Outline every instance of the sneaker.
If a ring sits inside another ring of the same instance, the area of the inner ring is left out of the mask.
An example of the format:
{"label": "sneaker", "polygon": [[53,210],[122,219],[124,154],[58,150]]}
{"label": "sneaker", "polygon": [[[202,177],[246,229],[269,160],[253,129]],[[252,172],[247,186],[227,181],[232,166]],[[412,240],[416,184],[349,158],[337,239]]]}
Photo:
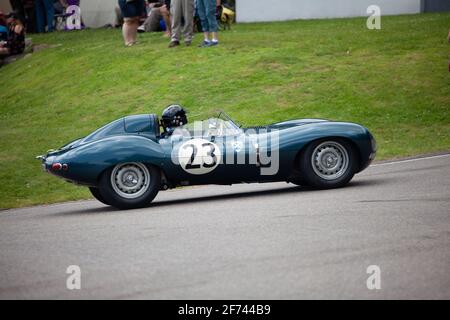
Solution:
{"label": "sneaker", "polygon": [[220,42],[216,40],[212,40],[211,42],[210,40],[210,45],[208,46],[217,46],[219,43]]}
{"label": "sneaker", "polygon": [[205,40],[198,46],[201,47],[209,47],[211,42],[206,40]]}
{"label": "sneaker", "polygon": [[171,48],[175,47],[180,45],[180,42],[176,40],[174,41],[172,41],[170,42],[168,47]]}
{"label": "sneaker", "polygon": [[142,33],[146,32],[145,29],[144,25],[142,25],[138,27],[137,30],[138,33]]}

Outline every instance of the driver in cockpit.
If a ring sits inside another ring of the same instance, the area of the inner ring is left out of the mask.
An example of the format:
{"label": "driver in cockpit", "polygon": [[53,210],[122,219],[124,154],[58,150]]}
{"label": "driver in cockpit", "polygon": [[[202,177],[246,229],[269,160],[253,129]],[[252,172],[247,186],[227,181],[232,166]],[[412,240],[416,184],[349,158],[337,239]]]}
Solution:
{"label": "driver in cockpit", "polygon": [[163,129],[163,133],[160,135],[164,138],[170,136],[175,133],[182,131],[178,134],[185,135],[183,131],[179,128],[188,123],[186,112],[180,105],[173,104],[170,105],[163,111],[161,119],[161,125]]}

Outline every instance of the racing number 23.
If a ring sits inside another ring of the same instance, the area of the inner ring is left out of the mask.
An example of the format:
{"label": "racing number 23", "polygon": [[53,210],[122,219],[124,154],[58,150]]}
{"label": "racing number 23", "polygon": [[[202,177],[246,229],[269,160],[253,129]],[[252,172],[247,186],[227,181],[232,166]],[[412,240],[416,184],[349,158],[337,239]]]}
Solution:
{"label": "racing number 23", "polygon": [[220,148],[214,143],[204,139],[198,138],[187,141],[179,148],[178,155],[179,163],[182,169],[190,174],[199,175],[205,174],[214,170],[219,164],[222,154]]}
{"label": "racing number 23", "polygon": [[[198,154],[198,149],[196,145],[194,144],[190,144],[184,145],[184,147],[183,148],[187,149],[188,148],[192,148],[192,151],[191,156],[189,161],[186,165],[185,168],[188,170],[196,169],[200,169],[203,165],[204,168],[213,168],[217,163],[217,157],[214,152],[215,152],[216,148],[215,148],[214,144],[208,142],[201,144],[202,149],[203,148],[209,148],[206,152],[207,157],[200,157],[201,159],[200,160],[201,164],[193,164],[196,162],[198,163],[199,161],[195,161]],[[211,159],[207,161],[206,160],[206,159]]]}

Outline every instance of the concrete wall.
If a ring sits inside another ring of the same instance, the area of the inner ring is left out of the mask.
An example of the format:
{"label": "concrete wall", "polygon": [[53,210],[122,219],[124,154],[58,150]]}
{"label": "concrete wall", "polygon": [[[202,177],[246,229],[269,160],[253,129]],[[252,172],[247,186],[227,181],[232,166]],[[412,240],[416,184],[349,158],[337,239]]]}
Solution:
{"label": "concrete wall", "polygon": [[381,15],[388,15],[414,13],[419,13],[421,10],[421,0],[275,0],[236,0],[236,6],[237,22],[279,21],[286,20],[303,19],[326,18],[351,17],[358,16],[367,16],[366,11],[369,5],[378,5],[381,9]]}
{"label": "concrete wall", "polygon": [[[394,14],[417,13],[421,11],[421,0],[236,0],[237,22],[277,21],[299,19],[326,18],[341,17],[366,16],[366,10],[368,6],[374,4],[379,5],[383,14],[389,15]],[[114,9],[117,4],[117,0],[81,0],[81,8],[83,20],[86,25],[93,28],[103,26],[106,24],[114,24],[115,16]],[[6,12],[10,11],[9,0],[0,0],[0,10]]]}
{"label": "concrete wall", "polygon": [[118,2],[117,0],[81,0],[80,3],[82,18],[85,25],[92,28],[101,27],[107,24],[114,24],[115,20],[115,13],[114,9]]}

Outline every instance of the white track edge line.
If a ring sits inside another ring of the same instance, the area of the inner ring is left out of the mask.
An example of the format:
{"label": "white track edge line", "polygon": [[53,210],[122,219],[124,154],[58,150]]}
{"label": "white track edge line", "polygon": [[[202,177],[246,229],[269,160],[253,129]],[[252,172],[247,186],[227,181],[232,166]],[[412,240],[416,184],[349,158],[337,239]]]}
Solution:
{"label": "white track edge line", "polygon": [[413,162],[423,160],[439,158],[448,157],[450,156],[450,154],[442,154],[444,155],[439,155],[433,156],[423,157],[411,159],[400,160],[387,162],[383,163],[375,164],[370,165],[370,167],[375,167],[379,166],[390,165],[400,163]]}

